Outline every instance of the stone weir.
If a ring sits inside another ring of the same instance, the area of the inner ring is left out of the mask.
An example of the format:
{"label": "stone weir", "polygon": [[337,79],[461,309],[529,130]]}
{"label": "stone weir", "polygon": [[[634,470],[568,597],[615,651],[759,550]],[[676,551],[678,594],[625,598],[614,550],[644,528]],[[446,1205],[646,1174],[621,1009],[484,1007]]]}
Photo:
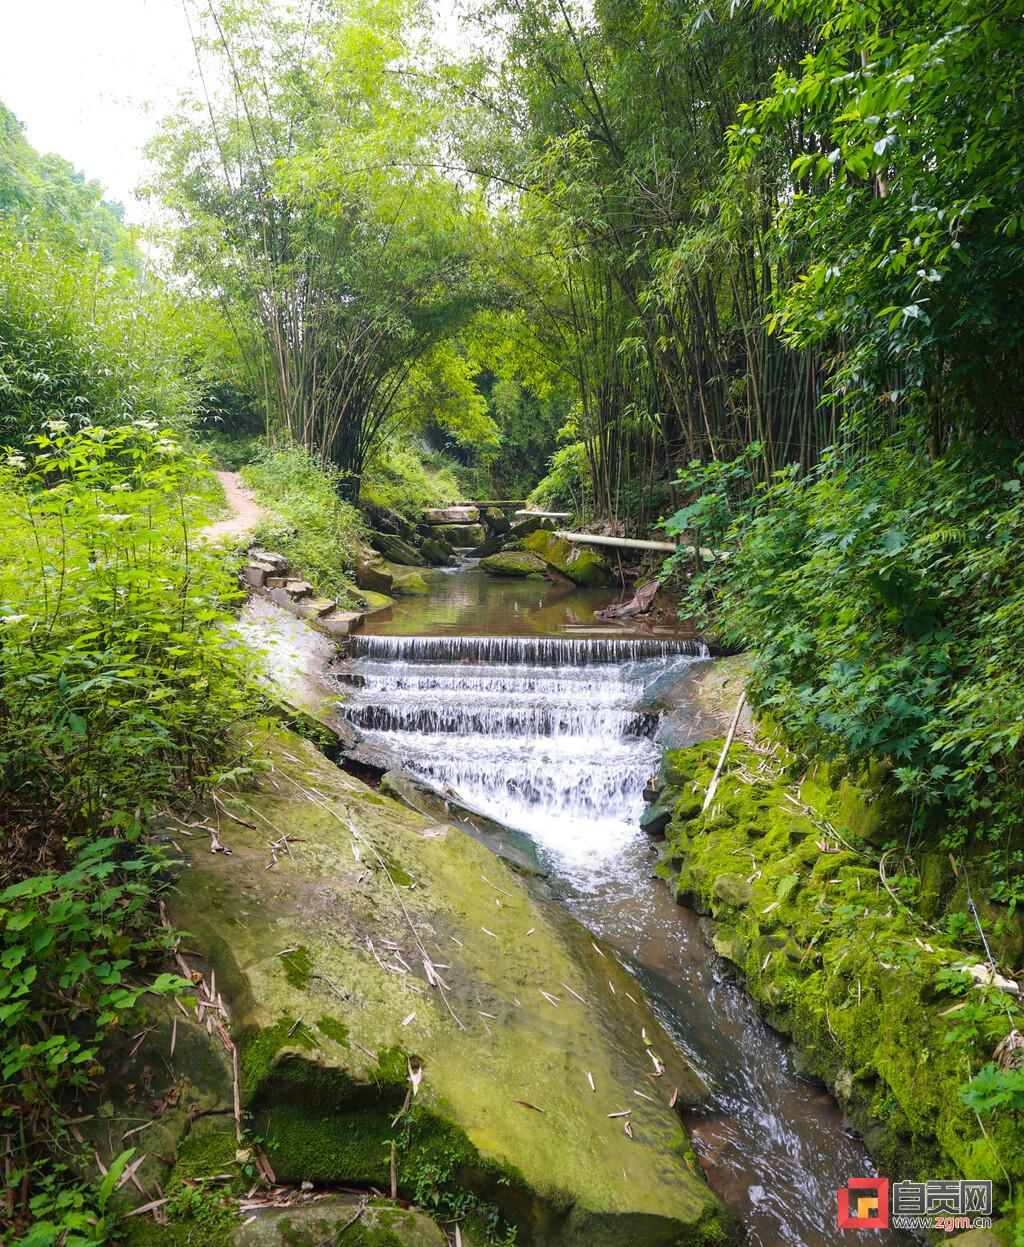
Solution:
{"label": "stone weir", "polygon": [[338,769],[307,742],[283,730],[262,729],[245,743],[250,754],[268,761],[253,789],[220,799],[222,853],[190,841],[170,919],[191,933],[188,946],[202,951],[228,1013],[239,1056],[238,1077],[242,1106],[280,1181],[385,1190],[429,1207],[467,1247],[504,1242],[512,1226],[522,1247],[658,1247],[734,1242],[736,1227],[704,1183],[678,1114],[703,1099],[704,1086],[661,1028],[635,979],[538,885],[449,823],[420,816]]}

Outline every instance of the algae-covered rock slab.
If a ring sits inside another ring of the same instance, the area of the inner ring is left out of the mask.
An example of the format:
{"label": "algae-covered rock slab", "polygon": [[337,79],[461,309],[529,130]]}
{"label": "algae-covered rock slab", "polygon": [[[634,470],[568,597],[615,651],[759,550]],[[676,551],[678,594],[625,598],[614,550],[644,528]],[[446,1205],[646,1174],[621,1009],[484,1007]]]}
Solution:
{"label": "algae-covered rock slab", "polygon": [[611,572],[604,558],[592,548],[571,543],[547,530],[539,529],[524,537],[523,546],[578,584],[584,586],[603,586],[611,581]]}
{"label": "algae-covered rock slab", "polygon": [[448,1247],[448,1240],[436,1223],[419,1211],[401,1208],[378,1201],[366,1205],[352,1196],[340,1196],[293,1208],[277,1209],[269,1208],[236,1231],[232,1239],[232,1247]]}
{"label": "algae-covered rock slab", "polygon": [[704,1095],[700,1080],[670,1045],[631,975],[567,913],[468,834],[403,807],[334,767],[311,746],[289,733],[260,729],[249,749],[273,764],[254,791],[223,799],[242,822],[220,823],[228,853],[212,855],[194,844],[171,913],[213,964],[239,1046],[243,1102],[281,1180],[388,1188],[393,1147],[399,1195],[414,1200],[428,1188],[441,1208],[468,1207],[467,1223],[499,1215],[518,1228],[520,1244],[655,1247],[729,1241],[727,1216],[703,1182],[671,1099],[693,1104]]}

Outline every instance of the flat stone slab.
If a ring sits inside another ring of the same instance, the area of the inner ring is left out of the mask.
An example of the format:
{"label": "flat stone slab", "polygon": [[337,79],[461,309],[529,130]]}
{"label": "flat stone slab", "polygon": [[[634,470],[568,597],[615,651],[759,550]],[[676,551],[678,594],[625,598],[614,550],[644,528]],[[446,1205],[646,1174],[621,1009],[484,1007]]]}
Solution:
{"label": "flat stone slab", "polygon": [[564,910],[469,835],[407,809],[333,766],[307,742],[279,729],[259,729],[246,752],[272,761],[257,790],[221,797],[244,823],[219,822],[229,854],[210,854],[194,843],[170,911],[214,967],[240,1049],[243,1100],[280,1180],[389,1188],[389,1142],[396,1142],[398,1194],[413,1199],[422,1173],[444,1171],[520,1229],[520,1241],[557,1247],[658,1247],[731,1241],[730,1219],[703,1182],[675,1107],[702,1101],[702,1080],[672,1047],[633,977]]}
{"label": "flat stone slab", "polygon": [[424,523],[431,526],[473,524],[477,523],[480,518],[480,513],[478,508],[471,506],[453,506],[445,508],[426,508],[423,513]]}

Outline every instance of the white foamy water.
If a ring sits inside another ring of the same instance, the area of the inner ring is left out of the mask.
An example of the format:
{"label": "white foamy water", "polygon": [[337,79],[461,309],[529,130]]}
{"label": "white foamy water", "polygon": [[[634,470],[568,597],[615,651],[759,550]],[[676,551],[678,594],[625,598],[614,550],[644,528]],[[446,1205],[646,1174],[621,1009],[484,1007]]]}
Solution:
{"label": "white foamy water", "polygon": [[644,784],[657,768],[660,753],[654,742],[659,717],[639,708],[645,685],[669,665],[684,666],[707,657],[707,650],[698,643],[649,639],[600,639],[501,637],[361,636],[350,641],[347,660],[338,672],[339,687],[349,696],[342,713],[370,739],[388,750],[403,766],[500,821],[527,833],[561,873],[588,890],[615,876],[622,856],[641,834],[638,827]]}

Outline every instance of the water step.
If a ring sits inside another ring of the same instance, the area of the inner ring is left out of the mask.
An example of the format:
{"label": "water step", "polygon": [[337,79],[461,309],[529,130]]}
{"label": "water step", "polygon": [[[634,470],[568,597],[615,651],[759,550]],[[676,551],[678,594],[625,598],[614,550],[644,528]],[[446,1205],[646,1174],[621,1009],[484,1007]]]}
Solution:
{"label": "water step", "polygon": [[562,666],[584,666],[680,656],[709,657],[707,646],[698,641],[639,638],[624,639],[523,637],[519,636],[413,636],[409,637],[360,635],[352,639],[346,648],[347,657],[365,657],[381,661],[425,662],[434,660],[510,664],[540,664]]}

